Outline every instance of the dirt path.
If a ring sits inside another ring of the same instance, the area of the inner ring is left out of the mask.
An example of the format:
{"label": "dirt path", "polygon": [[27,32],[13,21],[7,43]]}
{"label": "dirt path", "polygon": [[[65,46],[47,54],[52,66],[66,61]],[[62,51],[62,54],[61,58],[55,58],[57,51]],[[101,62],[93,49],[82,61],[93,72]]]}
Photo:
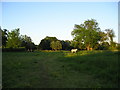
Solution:
{"label": "dirt path", "polygon": [[41,64],[40,71],[41,69],[40,73],[41,71],[41,76],[40,74],[42,82],[41,80],[40,83],[41,81],[41,86],[39,87],[48,88],[50,85],[48,71],[48,69],[45,63],[45,61],[41,62]]}

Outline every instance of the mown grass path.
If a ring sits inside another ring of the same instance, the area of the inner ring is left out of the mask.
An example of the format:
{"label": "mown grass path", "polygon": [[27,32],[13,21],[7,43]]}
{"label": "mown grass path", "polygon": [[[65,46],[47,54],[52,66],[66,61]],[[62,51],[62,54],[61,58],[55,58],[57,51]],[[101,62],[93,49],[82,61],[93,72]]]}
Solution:
{"label": "mown grass path", "polygon": [[85,51],[81,51],[77,53],[63,52],[3,52],[3,88],[92,88],[106,88],[104,87],[111,88],[118,87],[118,58],[120,54],[120,52],[116,52],[106,51],[105,52],[101,51],[95,51],[89,52]]}

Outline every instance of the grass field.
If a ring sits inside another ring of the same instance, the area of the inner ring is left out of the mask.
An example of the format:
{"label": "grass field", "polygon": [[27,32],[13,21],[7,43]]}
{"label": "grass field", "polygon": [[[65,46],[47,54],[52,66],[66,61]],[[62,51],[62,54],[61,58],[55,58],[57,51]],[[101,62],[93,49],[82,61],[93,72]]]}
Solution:
{"label": "grass field", "polygon": [[37,52],[3,52],[2,55],[2,63],[3,69],[2,73],[3,75],[2,79],[3,79],[2,85],[3,83],[3,88],[117,88],[118,86],[118,62],[118,58],[120,54],[120,52],[116,51],[112,52],[113,51],[80,51],[76,53],[72,53],[68,51],[52,52],[41,52],[35,51]]}

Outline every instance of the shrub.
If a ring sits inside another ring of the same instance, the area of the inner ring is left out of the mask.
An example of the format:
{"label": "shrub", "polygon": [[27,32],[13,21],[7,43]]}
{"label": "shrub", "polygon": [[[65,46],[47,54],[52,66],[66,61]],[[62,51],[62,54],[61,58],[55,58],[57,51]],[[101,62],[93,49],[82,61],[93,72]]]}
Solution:
{"label": "shrub", "polygon": [[10,51],[14,52],[18,52],[25,51],[25,48],[23,47],[19,47],[21,48],[2,48],[2,52],[12,52]]}
{"label": "shrub", "polygon": [[117,49],[118,50],[120,51],[120,44],[118,44]]}

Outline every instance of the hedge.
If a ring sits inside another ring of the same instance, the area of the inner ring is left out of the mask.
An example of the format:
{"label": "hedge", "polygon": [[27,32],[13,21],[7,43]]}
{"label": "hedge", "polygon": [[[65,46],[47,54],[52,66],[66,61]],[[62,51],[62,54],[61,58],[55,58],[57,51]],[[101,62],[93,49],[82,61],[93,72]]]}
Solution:
{"label": "hedge", "polygon": [[1,48],[0,49],[2,49],[2,52],[21,52],[27,50],[23,47],[19,47],[21,48]]}

